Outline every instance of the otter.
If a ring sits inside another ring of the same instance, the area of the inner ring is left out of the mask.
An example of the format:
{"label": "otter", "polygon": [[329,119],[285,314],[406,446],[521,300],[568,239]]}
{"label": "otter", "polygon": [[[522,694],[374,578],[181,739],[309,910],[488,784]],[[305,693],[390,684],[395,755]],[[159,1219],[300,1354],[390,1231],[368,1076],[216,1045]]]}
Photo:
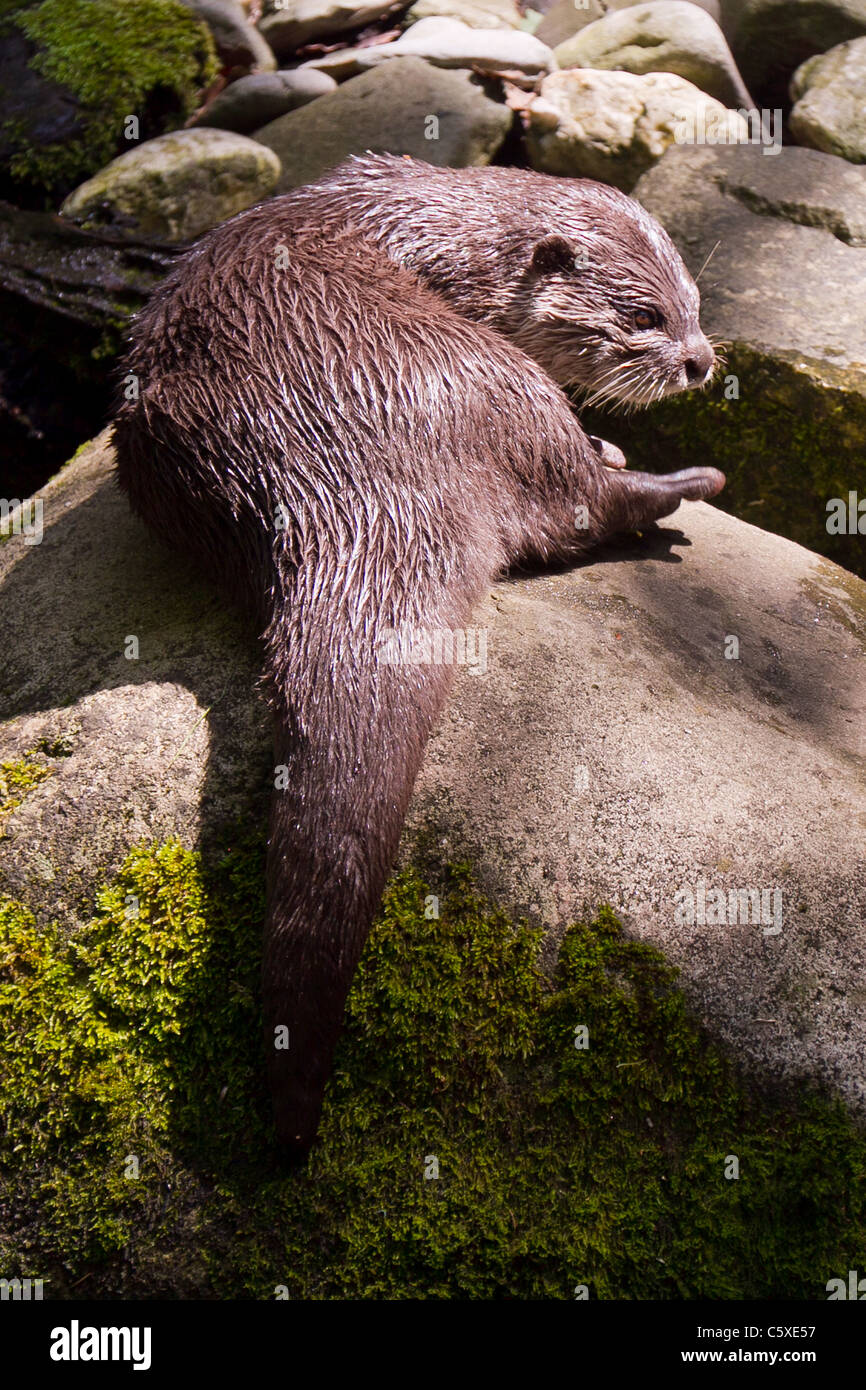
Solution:
{"label": "otter", "polygon": [[134,509],[164,541],[190,553],[248,606],[261,634],[265,683],[274,713],[276,770],[270,822],[262,986],[269,1073],[278,1138],[298,1158],[314,1140],[351,980],[391,868],[416,774],[450,684],[452,665],[395,662],[388,640],[396,632],[464,629],[474,605],[495,578],[513,567],[577,560],[605,537],[651,524],[686,500],[709,498],[724,486],[723,474],[702,466],[663,476],[630,471],[618,449],[585,434],[563,388],[576,387],[591,399],[642,403],[708,380],[715,356],[698,323],[698,293],[670,239],[637,203],[611,187],[506,168],[449,170],[387,155],[351,159],[318,182],[246,211],[207,234],[183,257],[134,324],[122,373],[139,379],[138,398],[120,402],[114,424],[118,478]]}

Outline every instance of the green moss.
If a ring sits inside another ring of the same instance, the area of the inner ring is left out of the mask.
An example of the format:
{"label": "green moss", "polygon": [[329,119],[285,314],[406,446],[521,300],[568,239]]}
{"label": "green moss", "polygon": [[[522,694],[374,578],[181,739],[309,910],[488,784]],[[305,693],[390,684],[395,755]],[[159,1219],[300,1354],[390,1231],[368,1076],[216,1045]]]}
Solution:
{"label": "green moss", "polygon": [[[866,397],[852,386],[844,373],[802,361],[786,363],[737,345],[728,352],[728,361],[710,391],[685,393],[626,418],[595,411],[580,413],[586,427],[622,446],[630,466],[664,472],[697,464],[717,466],[727,474],[727,486],[713,504],[747,521],[793,540],[862,576],[866,576],[866,544],[862,535],[829,535],[826,529],[828,500],[835,497],[847,498],[850,488],[865,493],[863,459],[866,448]],[[725,377],[738,377],[740,399],[724,399]]]}
{"label": "green moss", "polygon": [[[812,1096],[773,1102],[752,1093],[690,1017],[673,972],[656,951],[626,939],[610,910],[568,930],[552,982],[538,969],[539,934],[491,909],[475,896],[466,869],[456,869],[437,918],[425,917],[426,888],[413,869],[394,878],[356,978],[318,1142],[305,1169],[283,1171],[274,1151],[262,1081],[257,983],[263,855],[261,844],[239,841],[210,864],[174,843],[132,852],[83,933],[66,942],[57,928],[39,933],[27,911],[8,903],[0,912],[0,1027],[6,1081],[0,1159],[1,1258],[6,1271],[52,1278],[52,1296],[69,1292],[272,1297],[280,1286],[292,1297],[571,1298],[578,1283],[600,1298],[824,1298],[826,1281],[856,1266],[866,1234],[866,1144],[839,1107]],[[739,1180],[725,1178],[726,1155],[739,1158]],[[577,1026],[588,1028],[589,1048],[575,1048]]]}
{"label": "green moss", "polygon": [[45,0],[40,4],[16,12],[11,20],[38,47],[30,66],[72,94],[80,107],[82,133],[74,139],[44,146],[34,142],[30,128],[5,132],[15,138],[10,170],[13,177],[26,185],[37,185],[56,194],[64,193],[131,146],[124,138],[124,122],[129,115],[138,116],[142,140],[180,126],[196,106],[198,95],[218,71],[210,33],[187,7],[171,0]]}
{"label": "green moss", "polygon": [[27,750],[22,759],[0,763],[0,837],[2,839],[5,825],[9,817],[22,803],[31,790],[50,775],[51,769],[39,756],[41,749]]}

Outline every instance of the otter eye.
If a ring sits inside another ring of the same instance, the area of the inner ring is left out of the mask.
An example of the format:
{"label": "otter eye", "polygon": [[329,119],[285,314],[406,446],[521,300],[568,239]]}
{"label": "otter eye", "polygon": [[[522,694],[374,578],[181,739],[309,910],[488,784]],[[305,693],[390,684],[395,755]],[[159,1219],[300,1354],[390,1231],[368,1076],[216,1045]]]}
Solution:
{"label": "otter eye", "polygon": [[634,325],[638,330],[645,331],[658,327],[660,320],[660,316],[656,310],[649,308],[640,308],[634,311],[633,318]]}

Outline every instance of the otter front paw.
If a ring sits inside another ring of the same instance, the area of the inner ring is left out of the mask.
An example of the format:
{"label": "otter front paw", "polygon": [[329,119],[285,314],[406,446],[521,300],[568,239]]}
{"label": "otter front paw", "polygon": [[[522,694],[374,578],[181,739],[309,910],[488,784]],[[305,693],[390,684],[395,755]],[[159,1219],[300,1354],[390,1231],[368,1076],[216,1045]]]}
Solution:
{"label": "otter front paw", "polygon": [[721,491],[725,484],[725,475],[713,467],[694,467],[667,474],[653,474],[624,470],[606,476],[608,533],[637,529],[672,513],[682,501],[706,500]]}

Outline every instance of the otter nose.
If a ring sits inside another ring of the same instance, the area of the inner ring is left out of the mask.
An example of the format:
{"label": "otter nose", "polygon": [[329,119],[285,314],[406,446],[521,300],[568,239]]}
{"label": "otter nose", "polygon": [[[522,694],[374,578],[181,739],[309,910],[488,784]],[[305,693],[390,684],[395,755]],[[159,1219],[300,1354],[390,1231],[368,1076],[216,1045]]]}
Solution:
{"label": "otter nose", "polygon": [[692,345],[689,356],[684,364],[688,387],[697,387],[704,384],[713,366],[715,359],[714,351],[707,340]]}

